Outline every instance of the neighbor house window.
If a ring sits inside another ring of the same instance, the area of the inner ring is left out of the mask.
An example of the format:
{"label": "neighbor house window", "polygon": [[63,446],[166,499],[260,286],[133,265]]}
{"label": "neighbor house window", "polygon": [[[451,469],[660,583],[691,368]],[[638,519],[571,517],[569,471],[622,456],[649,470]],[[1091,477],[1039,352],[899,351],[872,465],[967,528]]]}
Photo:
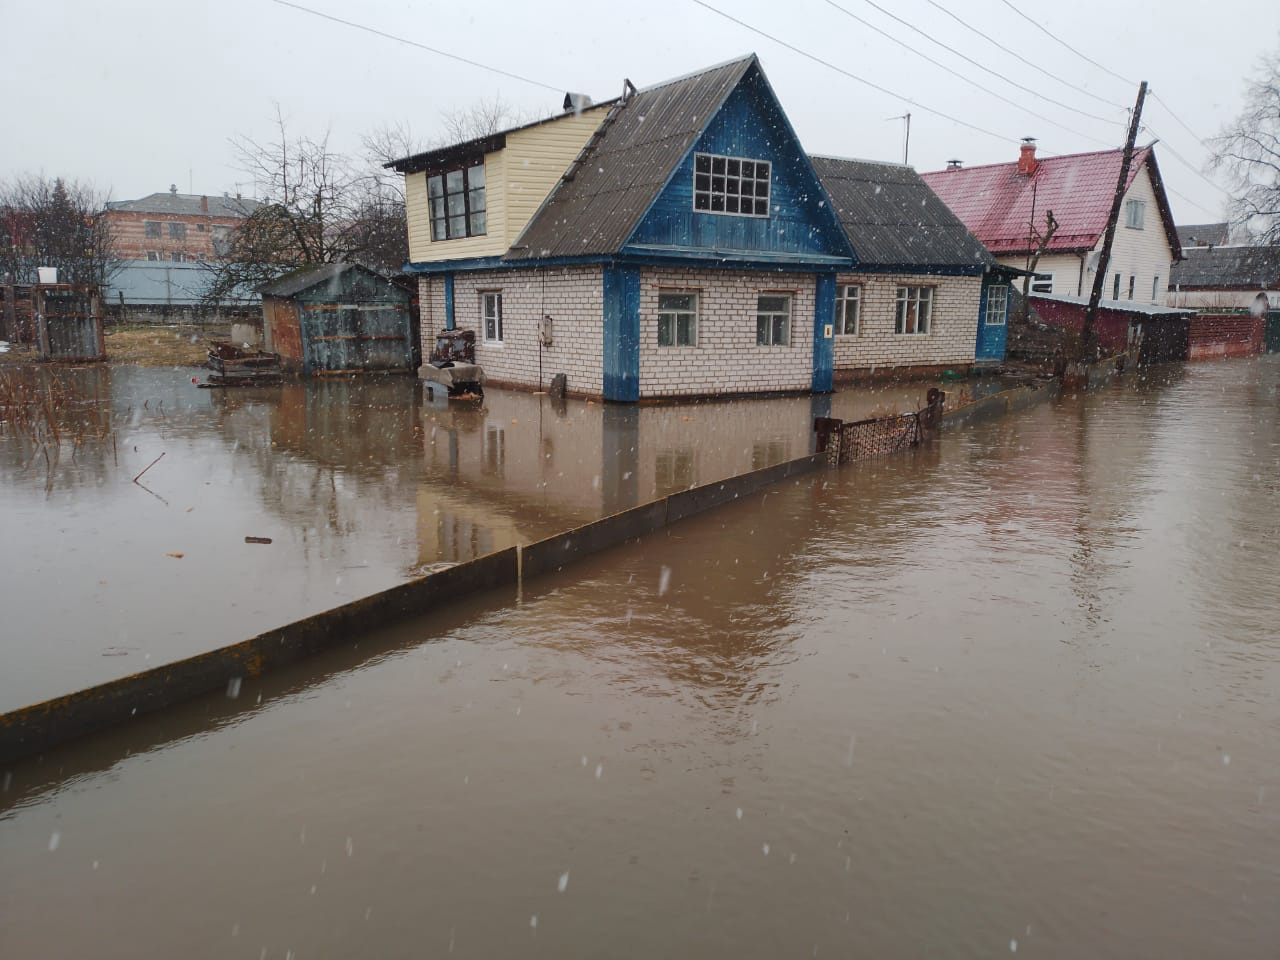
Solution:
{"label": "neighbor house window", "polygon": [[1157,274],[1153,279],[1151,299],[1153,303],[1158,301],[1158,293],[1160,277]]}
{"label": "neighbor house window", "polygon": [[791,301],[790,295],[773,294],[758,296],[757,313],[757,345],[785,346],[789,345],[789,336]]}
{"label": "neighbor house window", "polygon": [[769,216],[771,165],[769,161],[696,153],[694,164],[694,209],[700,211],[762,217]]}
{"label": "neighbor house window", "polygon": [[1004,285],[991,285],[988,289],[984,321],[986,325],[1003,325],[1006,321],[1008,297],[1008,287]]}
{"label": "neighbor house window", "polygon": [[903,286],[897,288],[895,333],[902,335],[926,335],[930,332],[933,295],[933,288],[926,286]]}
{"label": "neighbor house window", "polygon": [[225,256],[229,254],[231,247],[231,227],[224,225],[214,225],[212,233],[212,242],[215,255],[220,256]]}
{"label": "neighbor house window", "polygon": [[487,292],[482,294],[482,312],[484,332],[484,340],[490,342],[502,342],[504,338],[503,331],[502,296],[500,292]]}
{"label": "neighbor house window", "polygon": [[697,346],[697,295],[693,293],[660,293],[658,300],[658,346]]}
{"label": "neighbor house window", "polygon": [[1129,276],[1128,293],[1128,299],[1132,301],[1135,297],[1136,281],[1136,276],[1132,274]]}
{"label": "neighbor house window", "polygon": [[173,251],[170,255],[171,261],[176,262],[184,262],[184,254],[180,251]]}
{"label": "neighbor house window", "polygon": [[206,232],[206,224],[202,223],[197,223],[197,232]]}
{"label": "neighbor house window", "polygon": [[1139,200],[1130,200],[1126,202],[1126,227],[1136,229],[1143,229],[1144,225],[1145,209],[1145,201]]}
{"label": "neighbor house window", "polygon": [[1052,294],[1053,290],[1053,273],[1036,273],[1033,277],[1030,289],[1031,293]]}
{"label": "neighbor house window", "polygon": [[160,255],[158,251],[147,251],[147,261],[160,261]]}
{"label": "neighbor house window", "polygon": [[859,334],[861,286],[856,285],[841,285],[837,287],[836,308],[836,333],[840,335],[855,335]]}
{"label": "neighbor house window", "polygon": [[485,165],[481,162],[467,167],[429,176],[427,182],[432,241],[482,235],[486,233]]}
{"label": "neighbor house window", "polygon": [[181,222],[168,222],[168,234],[170,239],[180,240],[184,240],[186,235],[186,224]]}
{"label": "neighbor house window", "polygon": [[1120,299],[1121,281],[1121,273],[1115,273],[1113,279],[1112,300],[1118,301]]}
{"label": "neighbor house window", "polygon": [[146,238],[157,239],[161,237],[161,223],[157,221],[144,221],[144,232]]}

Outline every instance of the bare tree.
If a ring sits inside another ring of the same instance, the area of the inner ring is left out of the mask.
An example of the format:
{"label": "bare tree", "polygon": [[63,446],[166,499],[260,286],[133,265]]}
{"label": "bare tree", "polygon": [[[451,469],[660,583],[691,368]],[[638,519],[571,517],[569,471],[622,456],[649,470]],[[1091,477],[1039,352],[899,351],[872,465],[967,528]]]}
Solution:
{"label": "bare tree", "polygon": [[391,178],[373,172],[330,147],[328,133],[319,139],[292,135],[278,106],[273,137],[268,143],[243,136],[231,140],[244,170],[250,173],[263,200],[232,232],[223,261],[208,264],[213,276],[205,297],[210,300],[234,300],[296,267],[352,260],[385,270],[399,270],[407,254],[403,197],[395,192]]}
{"label": "bare tree", "polygon": [[1051,209],[1046,211],[1044,230],[1038,229],[1033,222],[1029,226],[1030,236],[1035,245],[1026,265],[1027,274],[1023,279],[1022,297],[1014,319],[1024,322],[1028,319],[1030,285],[1038,263],[1056,232],[1059,225]]}
{"label": "bare tree", "polygon": [[534,119],[532,115],[503,100],[499,94],[490,99],[480,99],[467,106],[446,111],[441,114],[443,139],[438,146],[446,146],[487,136]]}
{"label": "bare tree", "polygon": [[60,282],[106,285],[116,269],[111,236],[101,215],[107,198],[90,185],[81,182],[28,174],[0,183],[0,282],[31,283],[37,279],[36,267],[46,266],[57,267]]}
{"label": "bare tree", "polygon": [[1247,83],[1244,109],[1212,142],[1214,153],[1209,163],[1210,169],[1225,174],[1233,190],[1229,208],[1232,224],[1251,241],[1268,244],[1280,244],[1280,52],[1261,59],[1257,74]]}

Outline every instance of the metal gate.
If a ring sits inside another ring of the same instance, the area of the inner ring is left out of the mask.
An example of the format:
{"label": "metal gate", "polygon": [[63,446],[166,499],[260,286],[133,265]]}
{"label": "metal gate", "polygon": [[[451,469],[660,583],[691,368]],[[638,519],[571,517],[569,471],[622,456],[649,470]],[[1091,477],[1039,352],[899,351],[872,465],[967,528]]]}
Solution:
{"label": "metal gate", "polygon": [[825,453],[828,464],[837,465],[892,454],[916,447],[934,434],[940,424],[945,393],[937,389],[929,389],[927,406],[915,412],[849,422],[834,418],[815,418],[814,429],[817,434],[817,453]]}

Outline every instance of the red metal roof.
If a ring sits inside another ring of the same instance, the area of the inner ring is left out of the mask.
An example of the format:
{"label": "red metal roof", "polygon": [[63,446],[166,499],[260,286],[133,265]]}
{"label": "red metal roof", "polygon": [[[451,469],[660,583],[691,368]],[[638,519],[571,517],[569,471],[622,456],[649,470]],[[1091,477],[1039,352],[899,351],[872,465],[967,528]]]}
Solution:
{"label": "red metal roof", "polygon": [[[1028,226],[1034,213],[1036,225],[1043,230],[1045,210],[1052,210],[1059,225],[1046,250],[1052,252],[1091,250],[1103,235],[1123,159],[1122,149],[1040,158],[1032,175],[1018,174],[1016,162],[933,172],[921,175],[929,186],[995,255],[1029,252]],[[1126,191],[1145,165],[1149,166],[1167,233],[1174,228],[1151,147],[1136,150],[1131,164]]]}

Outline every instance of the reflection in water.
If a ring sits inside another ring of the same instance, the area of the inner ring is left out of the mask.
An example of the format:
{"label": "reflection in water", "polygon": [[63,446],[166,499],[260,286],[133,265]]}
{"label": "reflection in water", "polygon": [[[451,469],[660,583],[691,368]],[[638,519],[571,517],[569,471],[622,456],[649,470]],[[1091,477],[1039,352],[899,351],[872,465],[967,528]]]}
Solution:
{"label": "reflection in water", "polygon": [[[491,390],[482,405],[439,403],[410,377],[323,378],[270,388],[196,390],[187,370],[95,365],[83,368],[43,367],[9,370],[44,417],[37,434],[0,431],[0,518],[9,548],[24,559],[0,585],[0,609],[6,610],[5,671],[0,672],[0,710],[9,709],[234,641],[387,587],[424,572],[556,533],[691,485],[721,478],[808,451],[812,405],[807,398],[635,408]],[[886,392],[851,391],[815,401],[848,416],[873,404],[915,405],[916,387]],[[244,537],[271,538],[271,545],[246,544]]]}
{"label": "reflection in water", "polygon": [[[1280,810],[1276,786],[1278,540],[1280,431],[1275,418],[1280,363],[1266,358],[1164,371],[953,435],[913,454],[810,475],[526,585],[518,603],[468,604],[246,684],[237,702],[215,697],[13,768],[0,796],[0,949],[7,955],[462,955],[903,956],[1028,954],[1054,956],[1271,956],[1279,931],[1272,907],[1280,892]],[[732,407],[666,409],[650,436],[647,411],[548,405],[494,393],[481,411],[423,410],[420,490],[442,490],[413,502],[419,529],[442,530],[437,517],[510,518],[517,538],[528,516],[571,519],[731,461],[771,459],[772,428],[734,432]],[[490,471],[489,427],[500,428],[510,500]],[[471,534],[456,524],[436,548],[465,550]]]}

